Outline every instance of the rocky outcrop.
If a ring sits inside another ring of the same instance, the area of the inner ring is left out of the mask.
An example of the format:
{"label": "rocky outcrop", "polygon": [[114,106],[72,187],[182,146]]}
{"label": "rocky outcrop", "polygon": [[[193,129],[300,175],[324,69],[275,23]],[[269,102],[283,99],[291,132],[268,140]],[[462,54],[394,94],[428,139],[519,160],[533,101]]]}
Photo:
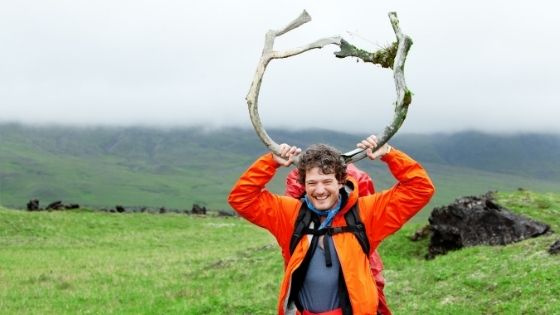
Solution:
{"label": "rocky outcrop", "polygon": [[197,204],[193,204],[191,211],[192,214],[205,215],[206,215],[207,210],[205,206],[201,206]]}
{"label": "rocky outcrop", "polygon": [[27,204],[27,210],[30,211],[39,211],[41,210],[39,206],[39,200],[37,199],[31,199],[33,200],[29,200],[29,202]]}
{"label": "rocky outcrop", "polygon": [[548,252],[551,254],[559,254],[560,252],[560,239],[559,239],[549,247]]}
{"label": "rocky outcrop", "polygon": [[39,200],[37,199],[31,199],[26,205],[26,207],[28,211],[38,211],[49,210],[47,211],[57,210],[76,209],[81,208],[79,204],[70,203],[72,204],[65,204],[61,201],[56,201],[52,202],[44,209],[40,208],[39,204],[40,204]]}
{"label": "rocky outcrop", "polygon": [[451,250],[455,250],[465,247],[479,245],[504,245],[545,234],[550,230],[550,226],[513,213],[495,202],[491,193],[481,196],[472,196],[460,198],[453,203],[442,207],[434,208],[429,219],[431,234],[432,232],[427,258],[432,258],[438,255],[444,254]]}

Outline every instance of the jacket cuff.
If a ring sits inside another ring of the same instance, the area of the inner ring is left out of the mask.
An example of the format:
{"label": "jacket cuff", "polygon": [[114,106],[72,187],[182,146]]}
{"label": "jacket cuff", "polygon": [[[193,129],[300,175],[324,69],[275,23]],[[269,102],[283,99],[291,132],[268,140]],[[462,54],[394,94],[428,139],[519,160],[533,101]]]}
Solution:
{"label": "jacket cuff", "polygon": [[381,160],[385,162],[389,162],[394,156],[398,154],[397,151],[399,150],[397,149],[393,146],[391,146],[391,150],[387,153],[383,155],[380,159]]}
{"label": "jacket cuff", "polygon": [[277,169],[278,168],[282,166],[282,165],[277,162],[276,161],[273,156],[273,152],[269,152],[265,154],[260,158],[262,159],[268,163],[271,166]]}

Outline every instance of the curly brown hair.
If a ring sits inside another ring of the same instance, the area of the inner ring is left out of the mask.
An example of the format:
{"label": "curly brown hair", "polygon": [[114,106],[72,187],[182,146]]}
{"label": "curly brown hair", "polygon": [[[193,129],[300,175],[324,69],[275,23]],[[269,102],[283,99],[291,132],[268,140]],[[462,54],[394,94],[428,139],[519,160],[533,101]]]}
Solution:
{"label": "curly brown hair", "polygon": [[347,175],[347,166],[341,155],[341,152],[331,146],[324,144],[314,144],[307,148],[302,154],[297,166],[298,172],[298,181],[304,185],[305,181],[306,171],[318,166],[324,174],[335,174],[335,177],[339,183],[344,183]]}

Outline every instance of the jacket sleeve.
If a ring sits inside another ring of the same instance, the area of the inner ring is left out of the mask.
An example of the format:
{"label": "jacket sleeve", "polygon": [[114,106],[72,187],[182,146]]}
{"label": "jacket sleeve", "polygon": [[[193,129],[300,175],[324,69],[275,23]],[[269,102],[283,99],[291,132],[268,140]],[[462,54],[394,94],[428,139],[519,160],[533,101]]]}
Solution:
{"label": "jacket sleeve", "polygon": [[391,172],[398,182],[393,187],[388,190],[368,196],[360,198],[359,202],[361,211],[361,215],[366,225],[366,231],[374,249],[379,243],[379,242],[399,229],[428,203],[435,191],[434,185],[423,167],[417,162],[404,153],[394,148],[390,152],[383,156],[381,160],[387,163]]}
{"label": "jacket sleeve", "polygon": [[253,163],[241,176],[230,192],[228,200],[229,204],[243,217],[253,223],[270,231],[277,239],[281,243],[286,242],[286,238],[292,235],[289,232],[293,230],[293,220],[295,213],[299,207],[299,200],[289,197],[276,195],[268,191],[265,186],[274,176],[279,165],[273,159],[271,152],[262,156]]}

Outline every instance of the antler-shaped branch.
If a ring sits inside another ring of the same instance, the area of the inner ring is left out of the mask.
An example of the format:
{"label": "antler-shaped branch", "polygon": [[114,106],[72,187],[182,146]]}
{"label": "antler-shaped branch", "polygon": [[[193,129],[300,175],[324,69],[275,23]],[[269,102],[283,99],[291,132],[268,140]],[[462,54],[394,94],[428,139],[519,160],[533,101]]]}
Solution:
{"label": "antler-shaped branch", "polygon": [[312,20],[310,15],[304,10],[298,18],[293,21],[281,30],[271,30],[267,32],[265,39],[265,43],[259,63],[252,83],[248,94],[246,98],[252,123],[257,134],[266,146],[274,153],[279,155],[279,145],[271,139],[263,127],[258,112],[258,97],[264,73],[269,62],[273,59],[285,58],[297,55],[309,50],[323,47],[329,44],[339,44],[342,38],[338,37],[325,38],[295,49],[282,52],[273,51],[273,46],[275,38]]}
{"label": "antler-shaped branch", "polygon": [[[404,76],[404,66],[408,52],[413,43],[412,39],[408,36],[403,34],[400,29],[396,12],[390,12],[389,16],[392,26],[397,38],[397,46],[392,67],[393,71],[397,97],[394,104],[395,108],[395,112],[391,124],[385,127],[383,134],[378,136],[377,148],[381,148],[384,144],[388,142],[399,129],[406,118],[407,111],[412,99],[412,92],[407,88]],[[361,149],[357,149],[343,154],[344,159],[349,163],[359,161],[367,156],[365,150]],[[375,55],[384,56],[390,53],[395,45],[395,42],[390,47],[371,55]],[[388,58],[384,57],[379,59],[384,61]],[[340,51],[344,51],[343,46]],[[340,53],[336,56],[339,57]],[[365,62],[369,62],[363,59]]]}
{"label": "antler-shaped branch", "polygon": [[[271,30],[267,32],[263,51],[252,83],[248,94],[246,98],[252,123],[257,134],[266,146],[275,154],[279,154],[279,145],[271,139],[263,127],[258,111],[258,97],[264,73],[269,62],[273,59],[279,59],[294,56],[309,50],[321,48],[331,44],[337,45],[342,49],[334,54],[340,58],[351,56],[358,57],[364,61],[380,65],[385,68],[391,67],[394,71],[394,75],[397,92],[397,99],[395,103],[395,115],[391,124],[385,128],[384,133],[379,137],[377,149],[387,142],[401,126],[406,116],[412,93],[407,89],[404,77],[404,64],[409,49],[412,44],[412,40],[401,32],[398,24],[398,20],[394,12],[389,13],[390,20],[398,40],[387,48],[371,53],[357,48],[339,37],[331,37],[321,39],[304,46],[281,52],[273,51],[274,39],[310,21],[312,17],[304,10],[299,17],[280,30]],[[367,155],[363,149],[356,149],[342,155],[348,163],[358,161]]]}

